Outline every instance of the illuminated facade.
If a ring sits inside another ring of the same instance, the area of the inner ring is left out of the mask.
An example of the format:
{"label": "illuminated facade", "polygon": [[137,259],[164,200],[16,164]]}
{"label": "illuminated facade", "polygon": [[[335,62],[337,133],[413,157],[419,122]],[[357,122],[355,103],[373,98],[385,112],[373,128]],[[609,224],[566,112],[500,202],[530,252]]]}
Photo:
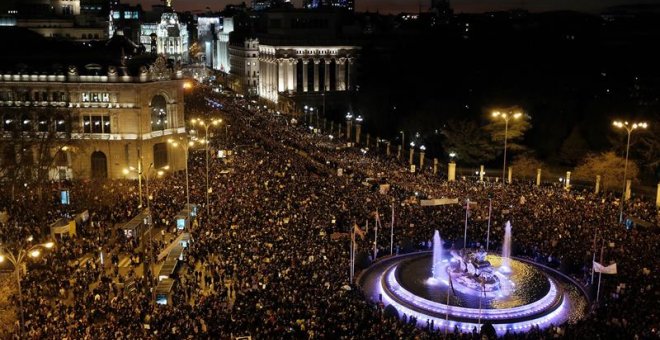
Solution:
{"label": "illuminated facade", "polygon": [[354,0],[303,0],[303,7],[311,9],[324,8],[342,8],[346,9],[350,11],[354,11]]}
{"label": "illuminated facade", "polygon": [[235,91],[244,93],[250,96],[254,96],[258,95],[259,77],[260,73],[259,42],[257,38],[246,38],[240,42],[230,45],[229,50],[229,54],[231,74],[235,76],[235,81],[230,83],[230,87]]}
{"label": "illuminated facade", "polygon": [[328,92],[340,92],[353,90],[355,82],[355,64],[358,47],[354,46],[279,46],[260,44],[259,49],[260,72],[259,83],[259,95],[264,98],[277,103],[280,94],[308,94]]}
{"label": "illuminated facade", "polygon": [[[98,16],[101,10],[96,10],[99,6],[90,6],[86,0],[45,0],[15,1],[1,0],[0,5],[0,26],[13,26],[25,28],[38,33],[44,37],[83,41],[99,40],[108,38],[107,32],[104,27],[106,18]],[[89,8],[95,8],[91,12]]]}
{"label": "illuminated facade", "polygon": [[60,152],[61,160],[53,165],[49,171],[51,179],[76,178],[127,178],[122,170],[130,166],[137,167],[140,156],[145,169],[151,163],[157,168],[169,165],[173,171],[185,168],[184,157],[178,149],[172,149],[167,142],[168,138],[182,136],[185,132],[183,97],[183,83],[181,70],[172,68],[162,56],[146,62],[124,66],[89,64],[82,66],[70,66],[47,74],[16,71],[0,74],[0,138],[4,147],[13,147],[12,140],[43,138],[49,134],[56,141],[50,146],[52,155]]}
{"label": "illuminated facade", "polygon": [[188,29],[186,24],[180,23],[178,14],[173,12],[166,12],[162,14],[160,23],[146,23],[142,24],[140,42],[146,46],[153,53],[165,55],[168,58],[183,62],[188,62],[188,49],[189,45],[188,36]]}

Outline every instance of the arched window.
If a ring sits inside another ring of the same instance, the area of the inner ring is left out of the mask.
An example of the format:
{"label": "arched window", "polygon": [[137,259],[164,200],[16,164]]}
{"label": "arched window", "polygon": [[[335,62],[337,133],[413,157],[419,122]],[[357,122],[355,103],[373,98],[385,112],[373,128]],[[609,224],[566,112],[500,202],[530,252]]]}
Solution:
{"label": "arched window", "polygon": [[167,103],[165,98],[161,95],[157,95],[152,98],[151,104],[151,131],[163,130],[168,127],[168,120]]}

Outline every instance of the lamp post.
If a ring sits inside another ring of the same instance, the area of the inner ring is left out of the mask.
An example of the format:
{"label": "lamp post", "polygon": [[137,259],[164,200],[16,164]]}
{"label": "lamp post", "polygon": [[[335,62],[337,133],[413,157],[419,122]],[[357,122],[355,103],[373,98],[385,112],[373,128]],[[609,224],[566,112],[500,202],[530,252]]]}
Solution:
{"label": "lamp post", "polygon": [[[17,254],[12,253],[6,246],[0,245],[0,263],[4,262],[5,259],[9,260],[14,266],[15,271],[19,297],[20,320],[19,331],[19,338],[22,338],[24,325],[24,316],[20,268],[24,263],[28,256],[33,258],[37,258],[40,256],[43,249],[50,249],[55,245],[52,241],[31,246],[32,247],[25,249],[19,249]],[[27,240],[31,241],[32,237]]]}
{"label": "lamp post", "polygon": [[623,185],[622,196],[620,204],[620,214],[619,223],[623,223],[623,209],[625,198],[628,161],[630,143],[631,135],[632,131],[638,129],[645,129],[649,126],[646,122],[634,123],[631,124],[627,121],[613,121],[613,126],[620,129],[624,129],[627,133],[627,137],[626,152],[624,170]]}
{"label": "lamp post", "polygon": [[450,159],[450,163],[448,165],[448,170],[447,177],[449,182],[454,181],[455,181],[456,173],[456,164],[454,160],[454,158],[458,155],[454,152],[450,152],[449,155]]}
{"label": "lamp post", "polygon": [[360,143],[361,131],[361,125],[363,121],[363,117],[360,115],[359,115],[355,118],[356,124],[356,144],[358,144]]}
{"label": "lamp post", "polygon": [[[150,207],[150,201],[149,182],[151,171],[153,168],[154,163],[150,163],[150,164],[146,172],[144,174],[141,170],[141,167],[137,169],[131,167],[123,169],[123,173],[126,175],[132,172],[138,174],[138,180],[144,177],[145,181],[146,196],[147,202],[147,209],[151,208]],[[169,165],[165,166],[155,170],[158,176],[162,176],[164,174],[164,170],[169,170]],[[139,190],[141,196],[141,184]]]}
{"label": "lamp post", "polygon": [[413,164],[413,160],[414,154],[415,143],[413,142],[410,143],[409,156],[409,166]]}
{"label": "lamp post", "polygon": [[[210,140],[208,135],[208,131],[211,126],[216,126],[222,123],[222,119],[215,119],[210,122],[206,122],[202,120],[198,119],[193,119],[192,121],[193,125],[198,124],[204,127],[205,131],[205,139],[206,173],[206,205],[207,215],[209,215],[210,208],[209,207],[209,148],[209,144]],[[305,105],[305,110],[307,107]]]}
{"label": "lamp post", "polygon": [[402,137],[401,136],[402,140],[401,138],[401,144],[402,146],[405,145],[405,133],[402,129],[400,132],[400,133]]}
{"label": "lamp post", "polygon": [[349,112],[348,112],[345,117],[347,122],[346,133],[346,139],[350,141],[351,136],[350,131],[351,133],[353,114]]}
{"label": "lamp post", "polygon": [[[191,141],[186,138],[185,140],[181,137],[178,139],[182,142],[180,143],[173,139],[168,139],[168,143],[177,148],[180,144],[184,150],[185,154],[185,165],[186,185],[186,202],[189,207],[190,202],[189,187],[189,174],[188,169],[189,147],[195,144]],[[190,215],[190,209],[188,209],[189,213]]]}
{"label": "lamp post", "polygon": [[419,171],[421,172],[423,168],[424,164],[424,160],[426,148],[425,145],[421,145],[420,148],[420,154],[419,165],[420,163]]}
{"label": "lamp post", "polygon": [[138,188],[139,200],[139,204],[138,209],[142,209],[143,205],[142,196],[143,198],[142,189],[142,159],[140,158],[137,165],[137,170],[134,166],[130,166],[127,168],[123,169],[123,175],[127,175],[131,172],[137,173],[138,177]]}
{"label": "lamp post", "polygon": [[503,165],[502,180],[503,184],[506,184],[505,176],[506,168],[506,154],[507,150],[508,128],[509,121],[512,117],[515,120],[519,119],[523,114],[519,112],[506,112],[494,111],[491,116],[496,119],[503,119],[505,122],[505,129],[504,150]]}

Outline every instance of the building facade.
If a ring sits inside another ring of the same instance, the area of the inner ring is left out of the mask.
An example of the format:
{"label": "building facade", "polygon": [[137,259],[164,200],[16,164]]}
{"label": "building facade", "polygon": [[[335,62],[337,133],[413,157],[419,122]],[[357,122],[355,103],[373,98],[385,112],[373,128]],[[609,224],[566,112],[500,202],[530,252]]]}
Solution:
{"label": "building facade", "polygon": [[[0,26],[15,26],[29,29],[40,34],[45,37],[61,38],[79,41],[101,40],[108,38],[106,27],[107,23],[107,13],[97,5],[89,5],[90,0],[40,0],[18,1],[2,0],[0,7]],[[90,12],[90,8],[95,9]]]}
{"label": "building facade", "polygon": [[245,38],[236,43],[230,45],[229,50],[230,68],[234,81],[230,83],[230,87],[235,91],[247,94],[249,96],[256,96],[259,94],[258,87],[259,89],[260,72],[259,41],[255,38]]}
{"label": "building facade", "polygon": [[164,55],[176,61],[188,62],[189,46],[188,29],[186,24],[180,23],[178,14],[170,11],[162,13],[160,22],[156,23],[145,23],[141,25],[141,32],[140,43],[144,44],[150,52],[160,55]]}
{"label": "building facade", "polygon": [[217,54],[216,48],[217,48],[218,33],[222,30],[222,23],[221,25],[222,18],[218,17],[197,17],[197,39],[204,54],[204,62],[207,67],[213,68],[215,57]]}
{"label": "building facade", "polygon": [[303,7],[308,9],[329,8],[341,8],[346,9],[350,11],[354,11],[354,0],[303,0]]}
{"label": "building facade", "polygon": [[[124,174],[124,168],[137,167],[141,159],[144,170],[152,163],[154,168],[161,168],[169,164],[171,170],[182,170],[185,166],[185,157],[182,150],[173,149],[167,140],[185,136],[183,85],[181,71],[169,66],[162,56],[138,66],[134,65],[124,66],[89,64],[83,66],[71,65],[61,70],[48,73],[35,73],[22,71],[4,72],[0,77],[0,137],[3,141],[2,155],[12,154],[19,140],[36,149],[45,149],[57,161],[49,166],[50,177],[54,179],[105,178],[136,178],[136,173]],[[38,158],[38,152],[34,150],[34,157]],[[36,158],[34,164],[41,164]]]}
{"label": "building facade", "polygon": [[259,89],[260,97],[277,103],[280,95],[317,94],[328,92],[339,92],[350,91],[354,89],[356,56],[359,49],[355,46],[283,46],[261,44],[259,48],[259,62],[260,66]]}

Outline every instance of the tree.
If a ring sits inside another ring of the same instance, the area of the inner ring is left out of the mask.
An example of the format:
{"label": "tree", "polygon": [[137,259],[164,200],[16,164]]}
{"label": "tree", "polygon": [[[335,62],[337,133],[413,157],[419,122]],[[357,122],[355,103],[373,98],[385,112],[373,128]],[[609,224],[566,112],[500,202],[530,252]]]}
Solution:
{"label": "tree", "polygon": [[67,149],[71,148],[76,144],[71,138],[71,114],[63,110],[48,108],[34,112],[20,107],[20,109],[6,111],[3,116],[11,125],[4,130],[12,137],[3,139],[0,157],[0,181],[7,182],[13,198],[15,188],[25,183],[32,184],[38,191],[38,196],[43,197],[43,185],[49,181],[52,168],[65,158]]}
{"label": "tree", "polygon": [[[507,145],[507,150],[518,151],[525,150],[526,147],[516,142],[522,140],[526,131],[531,128],[531,124],[529,121],[529,116],[523,113],[519,119],[510,118],[508,122],[508,128],[505,120],[500,118],[495,118],[491,117],[490,123],[484,126],[484,130],[489,134],[492,141],[502,145],[504,144],[505,136],[506,131]],[[523,112],[518,108],[515,107],[508,110],[508,112]]]}
{"label": "tree", "polygon": [[[598,155],[591,154],[587,155],[583,161],[574,171],[574,178],[587,181],[594,181],[597,175],[601,175],[601,183],[604,190],[621,187],[624,187],[622,182],[624,175],[625,159],[616,155],[612,150]],[[626,178],[633,180],[637,177],[639,170],[635,162],[629,159]]]}
{"label": "tree", "polygon": [[632,145],[636,145],[635,147],[636,151],[641,157],[644,162],[644,166],[651,170],[660,168],[660,125],[656,123],[649,126],[648,130],[644,131],[640,131],[641,133],[637,134]]}
{"label": "tree", "polygon": [[587,153],[589,148],[585,139],[584,139],[578,126],[575,126],[572,130],[568,137],[564,140],[559,151],[559,157],[561,162],[565,164],[572,165],[576,165]]}
{"label": "tree", "polygon": [[515,158],[512,163],[513,173],[521,177],[528,178],[534,178],[539,168],[543,169],[545,166],[545,164],[537,159],[530,153],[525,153]]}
{"label": "tree", "polygon": [[441,129],[441,133],[445,138],[443,145],[445,152],[455,152],[459,161],[472,165],[478,165],[495,158],[497,154],[495,146],[489,139],[487,134],[473,121],[450,121]]}

